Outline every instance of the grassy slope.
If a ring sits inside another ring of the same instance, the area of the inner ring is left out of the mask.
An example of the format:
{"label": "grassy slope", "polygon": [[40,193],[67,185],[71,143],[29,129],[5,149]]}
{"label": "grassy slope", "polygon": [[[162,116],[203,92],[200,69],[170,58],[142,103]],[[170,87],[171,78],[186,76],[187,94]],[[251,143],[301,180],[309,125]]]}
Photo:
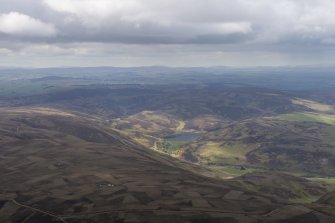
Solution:
{"label": "grassy slope", "polygon": [[330,115],[313,113],[292,113],[288,114],[285,114],[275,117],[281,120],[291,121],[302,122],[318,122],[333,125],[335,125],[335,117],[334,115]]}
{"label": "grassy slope", "polygon": [[[276,198],[264,195],[235,186],[231,183],[194,174],[190,170],[200,173],[202,168],[183,163],[171,158],[157,154],[138,145],[119,133],[99,124],[98,120],[83,118],[73,114],[57,110],[47,109],[27,109],[2,110],[0,122],[2,127],[0,136],[3,143],[1,151],[0,166],[3,174],[7,176],[5,181],[0,186],[0,203],[6,208],[0,211],[0,221],[9,222],[18,216],[24,221],[32,217],[37,221],[45,221],[52,222],[53,216],[48,213],[66,217],[67,221],[90,222],[108,222],[112,219],[119,219],[126,222],[134,219],[145,222],[151,220],[155,222],[160,222],[163,215],[165,222],[187,222],[194,221],[201,222],[213,218],[219,221],[229,219],[238,222],[245,218],[259,220],[264,218],[265,214],[270,213],[275,209],[286,206]],[[28,206],[47,212],[46,216],[39,216],[39,212],[30,212]],[[27,206],[17,209],[17,205],[14,201]],[[272,218],[278,221],[278,217],[268,214],[266,218]],[[294,208],[289,214],[297,215]],[[139,215],[143,210],[148,212],[144,215]],[[224,212],[223,218],[216,213]],[[311,211],[306,208],[306,213]]]}
{"label": "grassy slope", "polygon": [[224,129],[205,135],[200,142],[193,143],[185,149],[197,156],[200,163],[207,165],[221,167],[229,166],[236,167],[244,166],[251,169],[264,168],[285,171],[291,171],[303,175],[309,173],[315,175],[332,176],[335,174],[333,165],[334,143],[334,134],[335,130],[334,126],[326,125],[322,123],[314,122],[292,122],[267,118],[234,123]]}
{"label": "grassy slope", "polygon": [[319,103],[315,101],[298,98],[296,98],[292,100],[292,103],[297,105],[301,105],[306,107],[315,111],[324,112],[333,111],[333,107],[330,105],[322,103]]}
{"label": "grassy slope", "polygon": [[296,203],[310,203],[315,201],[330,191],[331,185],[327,183],[319,181],[312,181],[282,173],[268,172],[255,172],[251,173],[248,173],[242,176],[230,180],[244,188],[258,192],[272,194]]}

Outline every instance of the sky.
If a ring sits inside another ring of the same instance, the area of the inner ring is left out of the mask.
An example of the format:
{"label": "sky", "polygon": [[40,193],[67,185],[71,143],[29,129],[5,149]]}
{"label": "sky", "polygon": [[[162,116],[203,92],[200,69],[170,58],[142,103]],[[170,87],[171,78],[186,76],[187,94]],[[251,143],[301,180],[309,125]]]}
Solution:
{"label": "sky", "polygon": [[159,65],[180,67],[185,66],[283,66],[312,65],[335,65],[335,0],[168,0],[0,0],[0,67],[13,67],[102,66],[146,66]]}

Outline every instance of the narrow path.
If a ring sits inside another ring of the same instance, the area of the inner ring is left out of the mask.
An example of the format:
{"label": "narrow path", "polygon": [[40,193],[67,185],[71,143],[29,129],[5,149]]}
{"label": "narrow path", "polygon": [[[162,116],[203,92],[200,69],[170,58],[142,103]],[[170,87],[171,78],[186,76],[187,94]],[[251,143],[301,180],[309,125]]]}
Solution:
{"label": "narrow path", "polygon": [[102,211],[88,212],[87,212],[80,214],[62,215],[58,215],[39,209],[26,205],[20,203],[13,199],[9,200],[19,206],[25,208],[32,210],[32,211],[41,213],[52,217],[55,218],[61,222],[66,223],[68,222],[64,219],[68,219],[84,217],[90,215],[96,215],[112,213],[122,213],[141,212],[139,213],[148,212],[153,212],[176,213],[185,213],[196,212],[211,213],[215,213],[232,214],[250,216],[268,217],[281,211],[279,208],[269,211],[266,213],[263,211],[246,212],[242,211],[227,211],[216,209],[203,209],[199,208],[189,209],[172,210],[164,209],[157,209],[151,208],[145,209],[141,208],[137,209],[118,209]]}
{"label": "narrow path", "polygon": [[[141,213],[146,212],[161,212],[173,214],[182,213],[200,213],[198,212],[207,213],[214,213],[233,214],[237,215],[254,216],[266,216],[267,214],[262,211],[247,212],[241,211],[227,211],[215,209],[195,209],[197,208],[191,209],[170,210],[168,209],[158,209],[150,208],[146,209],[141,208],[137,209],[118,209],[102,211],[90,212],[86,212],[82,214],[65,215],[61,215],[62,218],[65,219],[77,218],[82,216],[95,215],[105,214],[112,213],[128,213],[137,212]],[[273,210],[268,213],[275,211]]]}
{"label": "narrow path", "polygon": [[32,210],[32,211],[41,213],[52,217],[55,218],[64,223],[67,223],[63,218],[56,215],[52,213],[45,211],[29,206],[22,204],[13,199],[10,200],[10,201],[19,206],[25,208]]}

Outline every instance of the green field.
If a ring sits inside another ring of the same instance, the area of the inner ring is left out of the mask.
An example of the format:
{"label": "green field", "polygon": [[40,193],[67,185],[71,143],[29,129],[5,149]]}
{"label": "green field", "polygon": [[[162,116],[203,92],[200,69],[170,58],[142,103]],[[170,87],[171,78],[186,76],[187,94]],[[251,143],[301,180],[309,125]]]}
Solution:
{"label": "green field", "polygon": [[331,190],[335,190],[335,178],[331,177],[314,177],[312,178],[306,178],[309,180],[319,182],[325,183],[329,185],[329,189]]}
{"label": "green field", "polygon": [[305,100],[307,99],[295,98],[297,99],[293,99],[292,102],[294,104],[301,105],[314,110],[316,111],[325,112],[332,111],[333,109],[334,108],[330,105],[316,102],[317,101]]}
{"label": "green field", "polygon": [[285,114],[277,116],[278,119],[283,120],[289,121],[308,122],[318,122],[333,125],[335,125],[335,116],[331,115],[318,114],[314,113],[288,113],[290,114]]}
{"label": "green field", "polygon": [[15,80],[11,81],[1,81],[0,84],[0,95],[6,97],[26,96],[29,95],[44,94],[57,91],[64,89],[63,85],[58,85],[50,84],[43,82],[36,82],[29,80]]}

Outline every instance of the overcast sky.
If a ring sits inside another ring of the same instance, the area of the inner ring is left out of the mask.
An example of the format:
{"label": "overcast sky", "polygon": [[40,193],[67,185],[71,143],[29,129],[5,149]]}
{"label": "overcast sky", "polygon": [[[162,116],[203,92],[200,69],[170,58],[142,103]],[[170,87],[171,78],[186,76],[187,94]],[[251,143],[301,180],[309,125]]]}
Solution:
{"label": "overcast sky", "polygon": [[15,66],[38,67],[61,66],[139,66],[155,65],[184,66],[264,66],[303,65],[335,65],[335,0],[190,0],[0,0],[0,66]]}

